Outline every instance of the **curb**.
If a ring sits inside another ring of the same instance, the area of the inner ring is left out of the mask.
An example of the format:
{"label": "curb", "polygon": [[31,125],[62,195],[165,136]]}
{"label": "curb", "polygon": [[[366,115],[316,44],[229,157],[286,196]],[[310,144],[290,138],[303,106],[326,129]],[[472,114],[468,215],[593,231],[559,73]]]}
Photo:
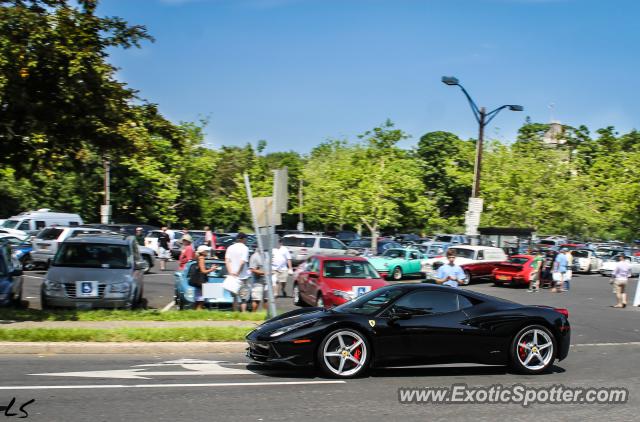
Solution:
{"label": "curb", "polygon": [[0,355],[15,354],[151,354],[155,355],[164,354],[207,353],[244,353],[247,347],[247,342],[0,342]]}

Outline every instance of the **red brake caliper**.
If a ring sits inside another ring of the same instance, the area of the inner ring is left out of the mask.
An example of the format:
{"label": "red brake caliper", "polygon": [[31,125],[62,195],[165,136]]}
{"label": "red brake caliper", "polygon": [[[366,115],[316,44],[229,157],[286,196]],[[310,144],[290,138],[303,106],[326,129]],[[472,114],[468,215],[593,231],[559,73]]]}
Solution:
{"label": "red brake caliper", "polygon": [[[356,358],[354,359],[360,360],[361,354],[361,347],[357,347],[359,348],[356,348],[353,354],[353,356]],[[356,342],[356,340],[354,340],[354,345]]]}
{"label": "red brake caliper", "polygon": [[524,346],[522,344],[524,343],[519,343],[518,352],[520,356],[521,359],[525,359],[526,357],[526,350]]}

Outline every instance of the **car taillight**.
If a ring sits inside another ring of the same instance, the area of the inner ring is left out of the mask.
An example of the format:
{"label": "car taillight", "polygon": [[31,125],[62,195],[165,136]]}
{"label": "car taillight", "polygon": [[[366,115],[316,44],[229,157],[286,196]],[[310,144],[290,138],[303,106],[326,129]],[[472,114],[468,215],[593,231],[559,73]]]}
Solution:
{"label": "car taillight", "polygon": [[300,248],[299,254],[307,254],[307,249],[303,248],[301,250]]}
{"label": "car taillight", "polygon": [[562,314],[566,317],[568,318],[569,317],[569,313],[567,309],[563,308],[554,308],[555,311]]}
{"label": "car taillight", "polygon": [[444,256],[441,255],[439,256],[432,257],[435,259],[439,258],[443,258]]}

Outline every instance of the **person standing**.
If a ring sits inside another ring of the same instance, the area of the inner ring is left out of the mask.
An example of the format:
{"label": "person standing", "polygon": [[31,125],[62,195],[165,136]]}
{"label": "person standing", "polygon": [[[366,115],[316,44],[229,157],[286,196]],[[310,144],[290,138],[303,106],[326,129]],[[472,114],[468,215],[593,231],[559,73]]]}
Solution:
{"label": "person standing", "polygon": [[632,306],[639,307],[640,307],[640,275],[636,286],[636,290]]}
{"label": "person standing", "polygon": [[205,245],[209,247],[210,249],[210,256],[215,257],[216,239],[215,233],[212,232],[209,226],[205,226],[204,228],[205,234]]}
{"label": "person standing", "polygon": [[631,264],[625,259],[625,255],[621,254],[618,258],[616,265],[612,274],[612,280],[614,285],[617,302],[613,307],[616,308],[625,308],[627,303],[627,296],[626,289],[628,282],[628,280],[631,276]]}
{"label": "person standing", "polygon": [[236,277],[240,280],[240,287],[237,293],[232,293],[234,299],[233,306],[234,311],[238,311],[245,312],[247,307],[247,303],[250,293],[248,283],[248,279],[251,273],[248,271],[249,251],[246,245],[247,235],[241,232],[236,235],[236,242],[227,248],[225,256],[225,264],[229,275]]}
{"label": "person standing", "polygon": [[167,232],[167,227],[163,226],[160,233],[158,237],[158,257],[160,261],[160,270],[165,272],[166,268],[166,264],[170,257],[170,246],[171,238]]}
{"label": "person standing", "polygon": [[249,259],[249,268],[252,274],[251,295],[252,307],[252,311],[255,312],[260,308],[264,309],[264,304],[266,301],[266,281],[264,267],[264,261],[261,253],[256,249]]}
{"label": "person standing", "polygon": [[564,252],[568,250],[564,248],[556,256],[553,265],[553,272],[554,286],[551,291],[554,293],[564,291],[564,279],[567,269],[567,258]]}
{"label": "person standing", "polygon": [[534,258],[531,264],[531,269],[529,287],[528,292],[539,292],[541,271],[542,271],[542,266],[544,262],[544,258],[542,253],[539,251],[534,254]]}
{"label": "person standing", "polygon": [[204,298],[202,295],[202,285],[207,282],[207,275],[210,273],[220,268],[216,265],[212,265],[211,268],[206,269],[206,259],[210,252],[210,248],[204,244],[198,247],[196,252],[197,256],[197,260],[198,270],[196,274],[196,280],[190,280],[190,284],[193,283],[196,289],[195,296],[196,305],[194,310],[202,310],[204,306]]}
{"label": "person standing", "polygon": [[181,240],[182,244],[182,250],[179,257],[179,263],[178,270],[183,270],[188,262],[194,259],[195,255],[192,245],[192,238],[189,234],[184,234]]}
{"label": "person standing", "polygon": [[448,262],[442,265],[438,268],[435,280],[437,284],[440,284],[452,287],[459,287],[459,282],[466,279],[466,275],[462,269],[459,265],[455,264],[455,260],[456,256],[453,251],[447,251],[447,258]]}
{"label": "person standing", "polygon": [[278,247],[272,249],[272,269],[274,272],[275,278],[277,282],[275,296],[286,297],[285,287],[288,280],[288,276],[293,273],[292,260],[290,252],[283,244],[282,237],[278,241]]}
{"label": "person standing", "polygon": [[565,274],[564,281],[563,290],[565,291],[569,291],[570,289],[570,282],[572,278],[573,260],[573,256],[571,251],[569,250],[565,250],[565,255],[567,259],[567,270]]}
{"label": "person standing", "polygon": [[140,246],[144,246],[145,241],[145,237],[143,228],[141,227],[137,227],[135,230],[135,237],[136,241]]}

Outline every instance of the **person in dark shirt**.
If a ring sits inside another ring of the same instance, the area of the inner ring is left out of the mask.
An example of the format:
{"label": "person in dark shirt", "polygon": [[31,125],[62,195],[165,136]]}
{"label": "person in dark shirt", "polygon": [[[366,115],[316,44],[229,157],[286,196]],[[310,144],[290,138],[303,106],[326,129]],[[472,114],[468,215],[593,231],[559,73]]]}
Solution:
{"label": "person in dark shirt", "polygon": [[142,227],[137,227],[135,231],[135,235],[136,241],[140,246],[144,246],[145,237],[144,232]]}

